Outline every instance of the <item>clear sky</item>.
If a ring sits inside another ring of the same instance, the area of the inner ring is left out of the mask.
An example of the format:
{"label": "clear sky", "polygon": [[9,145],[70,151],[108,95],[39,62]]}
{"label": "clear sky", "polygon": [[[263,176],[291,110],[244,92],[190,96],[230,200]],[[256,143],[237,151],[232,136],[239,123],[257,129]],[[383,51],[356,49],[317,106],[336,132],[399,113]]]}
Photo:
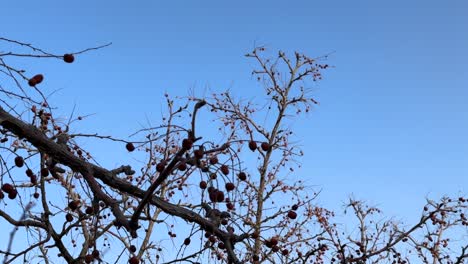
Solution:
{"label": "clear sky", "polygon": [[[256,45],[265,45],[272,50],[281,49],[287,52],[298,50],[314,57],[333,52],[328,62],[336,67],[326,72],[326,80],[320,83],[315,92],[320,104],[309,117],[296,120],[297,136],[305,152],[302,169],[296,175],[322,191],[319,203],[338,210],[349,195],[380,205],[387,215],[410,220],[416,220],[426,197],[437,198],[444,194],[467,195],[468,183],[468,11],[467,0],[317,1],[116,1],[102,0],[58,1],[9,1],[3,4],[0,13],[1,36],[29,42],[59,54],[111,42],[112,47],[78,56],[75,64],[67,65],[53,61],[30,64],[36,70],[44,69],[47,79],[44,89],[51,91],[61,89],[53,98],[67,116],[75,102],[80,113],[97,113],[81,126],[89,132],[94,130],[123,137],[140,128],[149,121],[156,123],[164,109],[161,98],[164,92],[176,95],[186,95],[190,90],[200,97],[209,90],[220,91],[229,88],[237,95],[244,98],[260,98],[263,90],[249,77],[253,64],[242,56]],[[105,149],[97,149],[97,159],[109,166],[119,164],[126,157],[117,155],[110,158]]]}

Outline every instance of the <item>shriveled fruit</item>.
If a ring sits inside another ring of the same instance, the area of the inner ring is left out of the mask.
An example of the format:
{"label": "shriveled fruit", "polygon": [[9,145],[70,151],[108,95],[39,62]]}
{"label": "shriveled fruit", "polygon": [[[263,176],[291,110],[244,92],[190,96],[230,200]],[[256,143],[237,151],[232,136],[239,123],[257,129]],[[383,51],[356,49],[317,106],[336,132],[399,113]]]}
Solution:
{"label": "shriveled fruit", "polygon": [[291,210],[290,212],[289,210],[287,216],[291,219],[296,219],[297,217],[297,213],[296,212]]}
{"label": "shriveled fruit", "polygon": [[239,180],[244,181],[247,179],[246,173],[244,172],[240,172],[238,175]]}
{"label": "shriveled fruit", "polygon": [[74,58],[75,59],[73,54],[65,54],[63,55],[63,59],[66,63],[70,63],[74,62]]}
{"label": "shriveled fruit", "polygon": [[140,262],[140,260],[135,256],[131,257],[129,260],[129,264],[139,264]]}
{"label": "shriveled fruit", "polygon": [[226,165],[222,165],[220,168],[221,172],[225,175],[228,175],[229,173],[229,167]]}
{"label": "shriveled fruit", "polygon": [[250,141],[248,145],[250,150],[253,151],[255,151],[257,148],[257,143],[254,141]]}
{"label": "shriveled fruit", "polygon": [[134,147],[133,143],[130,142],[126,144],[126,148],[129,152],[133,152],[135,149],[135,145]]}
{"label": "shriveled fruit", "polygon": [[182,147],[186,150],[187,150],[191,149],[193,145],[193,141],[192,140],[187,138],[188,139],[184,139],[182,142]]}
{"label": "shriveled fruit", "polygon": [[191,241],[191,239],[189,238],[185,238],[184,243],[185,245],[189,245]]}
{"label": "shriveled fruit", "polygon": [[23,157],[19,156],[16,156],[14,160],[15,165],[18,167],[23,167],[24,165],[24,161]]}
{"label": "shriveled fruit", "polygon": [[225,187],[228,192],[234,190],[235,186],[234,183],[230,182],[229,182],[225,184]]}
{"label": "shriveled fruit", "polygon": [[16,198],[18,193],[16,189],[14,189],[8,193],[8,198],[13,200],[14,199]]}
{"label": "shriveled fruit", "polygon": [[199,185],[200,188],[202,189],[206,189],[207,187],[207,182],[205,181],[201,181]]}
{"label": "shriveled fruit", "polygon": [[76,200],[69,202],[68,207],[71,208],[69,209],[73,211],[75,210],[79,207],[80,203],[80,201]]}
{"label": "shriveled fruit", "polygon": [[261,142],[261,149],[264,151],[268,151],[270,147],[270,146],[267,142],[263,142],[262,144]]}
{"label": "shriveled fruit", "polygon": [[4,192],[9,193],[14,190],[14,188],[11,184],[7,183],[6,183],[4,184],[3,184],[1,188]]}
{"label": "shriveled fruit", "polygon": [[66,216],[66,221],[68,222],[72,222],[73,220],[73,215],[69,213],[67,213]]}

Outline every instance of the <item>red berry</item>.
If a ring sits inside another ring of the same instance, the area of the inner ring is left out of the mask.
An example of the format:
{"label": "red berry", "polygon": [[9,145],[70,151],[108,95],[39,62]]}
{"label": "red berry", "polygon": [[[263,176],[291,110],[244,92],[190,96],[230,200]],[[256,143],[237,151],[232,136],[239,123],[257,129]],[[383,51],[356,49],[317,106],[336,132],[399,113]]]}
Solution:
{"label": "red berry", "polygon": [[74,58],[75,59],[73,54],[65,54],[63,55],[63,59],[66,63],[70,63],[74,62]]}
{"label": "red berry", "polygon": [[199,185],[201,189],[206,189],[207,187],[207,182],[205,181],[201,181]]}
{"label": "red berry", "polygon": [[297,217],[297,213],[294,211],[289,211],[287,215],[290,219],[296,219]]}
{"label": "red berry", "polygon": [[23,167],[24,165],[24,159],[20,156],[16,156],[14,160],[16,166],[19,167]]}
{"label": "red berry", "polygon": [[199,159],[203,158],[203,154],[204,156],[203,150],[199,149],[200,150],[195,150],[194,153],[195,158]]}
{"label": "red berry", "polygon": [[49,172],[47,168],[42,168],[41,171],[41,176],[46,177],[49,175]]}
{"label": "red berry", "polygon": [[40,193],[35,192],[33,195],[34,198],[37,199],[38,199],[40,195],[38,194]]}
{"label": "red berry", "polygon": [[94,258],[93,255],[89,254],[87,254],[84,259],[85,259],[85,263],[91,263],[92,262]]}
{"label": "red berry", "polygon": [[27,169],[26,172],[25,172],[28,177],[34,176],[33,175],[33,171],[31,169]]}
{"label": "red berry", "polygon": [[45,77],[41,74],[38,74],[33,77],[33,78],[36,82],[38,84],[42,82],[44,78]]}
{"label": "red berry", "polygon": [[126,144],[126,148],[129,152],[133,152],[135,149],[135,145],[134,147],[133,143],[130,143],[130,142]]}
{"label": "red berry", "polygon": [[250,150],[253,151],[255,151],[257,148],[257,143],[254,141],[250,141],[248,145]]}
{"label": "red berry", "polygon": [[225,175],[228,175],[229,173],[229,167],[226,165],[222,165],[220,168],[221,172]]}
{"label": "red berry", "polygon": [[88,206],[85,210],[85,213],[88,214],[93,214],[94,211],[92,207]]}
{"label": "red berry", "polygon": [[218,156],[212,156],[209,160],[210,164],[213,165],[217,164],[219,161],[217,157]]}
{"label": "red berry", "polygon": [[228,192],[234,190],[235,188],[235,187],[234,183],[230,182],[229,182],[225,184],[225,187]]}
{"label": "red berry", "polygon": [[191,149],[193,145],[193,141],[190,139],[184,139],[182,142],[182,147],[186,150],[187,150]]}
{"label": "red berry", "polygon": [[4,193],[0,190],[0,200],[1,200],[5,197]]}
{"label": "red berry", "polygon": [[247,177],[245,173],[244,172],[240,172],[238,175],[238,177],[241,181],[245,181]]}
{"label": "red berry", "polygon": [[185,245],[189,245],[191,241],[191,239],[189,238],[185,238],[184,243]]}
{"label": "red berry", "polygon": [[268,143],[267,142],[263,142],[262,144],[261,142],[261,149],[264,151],[268,151],[270,147]]}
{"label": "red berry", "polygon": [[37,183],[37,176],[36,175],[32,175],[30,178],[30,182],[34,185],[38,184]]}
{"label": "red berry", "polygon": [[2,189],[4,192],[9,193],[14,190],[14,188],[11,184],[7,183],[3,184],[1,189]]}
{"label": "red berry", "polygon": [[97,249],[93,251],[92,254],[94,258],[98,258],[100,254],[100,253]]}
{"label": "red berry", "polygon": [[129,248],[130,252],[132,252],[133,253],[137,251],[135,250],[137,250],[135,245],[131,245]]}
{"label": "red berry", "polygon": [[12,200],[16,198],[18,193],[16,189],[14,189],[8,193],[8,194],[9,199],[13,199]]}
{"label": "red berry", "polygon": [[157,172],[158,172],[162,173],[160,172],[164,171],[165,167],[165,163],[163,162],[161,162],[157,164],[156,167]]}
{"label": "red berry", "polygon": [[32,87],[36,85],[37,83],[37,81],[33,78],[32,78],[28,80],[28,85]]}
{"label": "red berry", "polygon": [[185,171],[187,168],[187,166],[185,162],[180,162],[178,165],[178,169],[181,171]]}
{"label": "red berry", "polygon": [[69,209],[73,211],[75,210],[79,207],[80,203],[80,201],[76,200],[69,202],[68,207],[71,208]]}
{"label": "red berry", "polygon": [[224,193],[223,192],[218,190],[216,193],[216,201],[219,202],[223,202],[225,197]]}
{"label": "red berry", "polygon": [[139,259],[135,256],[131,257],[129,260],[129,264],[138,264],[140,263]]}
{"label": "red berry", "polygon": [[296,210],[298,209],[298,205],[296,204],[294,204],[291,209],[295,211]]}
{"label": "red berry", "polygon": [[67,213],[66,216],[66,221],[68,222],[72,222],[73,220],[73,215],[69,213]]}

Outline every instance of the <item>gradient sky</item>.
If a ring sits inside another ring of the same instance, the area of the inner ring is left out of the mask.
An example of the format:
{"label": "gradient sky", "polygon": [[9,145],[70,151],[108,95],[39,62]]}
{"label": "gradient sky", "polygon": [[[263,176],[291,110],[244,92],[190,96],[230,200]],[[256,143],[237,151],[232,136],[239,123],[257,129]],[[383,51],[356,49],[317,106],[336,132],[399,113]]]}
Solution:
{"label": "gradient sky", "polygon": [[[161,103],[164,91],[174,95],[186,95],[191,91],[200,96],[211,90],[220,91],[230,88],[238,97],[260,100],[263,90],[249,77],[253,64],[242,56],[256,45],[266,45],[270,50],[301,51],[313,57],[333,52],[328,62],[336,67],[326,72],[326,78],[316,88],[315,95],[320,104],[309,117],[296,120],[297,137],[304,149],[303,167],[294,176],[305,180],[317,190],[323,189],[318,203],[339,211],[349,195],[382,207],[387,215],[406,220],[417,220],[426,197],[437,198],[443,195],[466,195],[468,184],[468,6],[467,0],[439,1],[426,0],[362,1],[100,1],[83,0],[79,1],[10,1],[2,5],[0,16],[3,37],[29,42],[58,54],[112,42],[110,47],[78,56],[75,63],[68,65],[54,61],[32,62],[26,66],[45,72],[48,92],[61,89],[52,99],[66,117],[75,103],[80,114],[97,113],[80,126],[85,130],[125,137],[146,124],[148,119],[156,125],[164,108]],[[110,167],[125,161],[126,153],[119,154],[102,148],[96,150],[96,158]]]}

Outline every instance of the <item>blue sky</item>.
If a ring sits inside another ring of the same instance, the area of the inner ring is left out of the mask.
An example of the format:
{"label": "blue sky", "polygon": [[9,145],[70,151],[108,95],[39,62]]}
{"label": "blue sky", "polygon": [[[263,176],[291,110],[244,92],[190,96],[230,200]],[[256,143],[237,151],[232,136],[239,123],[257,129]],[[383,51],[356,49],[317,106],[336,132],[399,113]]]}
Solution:
{"label": "blue sky", "polygon": [[[48,92],[61,89],[52,97],[66,116],[76,102],[80,114],[97,113],[80,126],[85,130],[125,137],[141,127],[149,120],[156,125],[164,109],[161,105],[164,91],[174,95],[187,95],[190,90],[200,97],[209,90],[220,91],[230,88],[234,94],[244,98],[259,99],[263,90],[249,77],[253,64],[242,56],[256,45],[266,45],[270,50],[301,51],[312,57],[334,52],[328,62],[336,67],[326,72],[326,79],[316,87],[316,97],[321,104],[309,117],[296,120],[297,136],[305,152],[302,168],[295,176],[323,191],[319,203],[338,210],[350,194],[382,207],[387,215],[409,220],[416,220],[426,197],[437,198],[444,194],[457,195],[467,193],[468,179],[468,66],[468,1],[400,1],[110,1],[85,1],[12,1],[2,6],[0,21],[3,37],[29,42],[59,54],[111,42],[113,46],[77,57],[75,64],[67,65],[53,61],[32,62],[26,66],[46,72]],[[97,147],[97,158],[105,165],[111,166],[121,163],[105,155],[116,151]],[[123,154],[114,156],[122,161],[127,157]]]}

